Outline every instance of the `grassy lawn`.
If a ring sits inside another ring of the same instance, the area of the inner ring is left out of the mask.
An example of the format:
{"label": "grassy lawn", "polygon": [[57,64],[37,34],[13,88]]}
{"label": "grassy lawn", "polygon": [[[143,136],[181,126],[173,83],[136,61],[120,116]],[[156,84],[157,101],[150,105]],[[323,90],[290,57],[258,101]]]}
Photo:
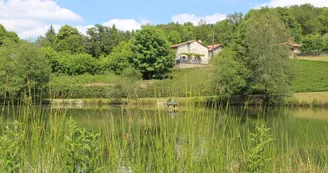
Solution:
{"label": "grassy lawn", "polygon": [[295,93],[294,96],[299,102],[308,103],[312,104],[314,100],[319,101],[317,102],[328,103],[328,92],[307,92],[305,93]]}
{"label": "grassy lawn", "polygon": [[303,60],[307,60],[318,61],[327,61],[328,63],[328,56],[327,55],[325,56],[299,56],[295,59]]}
{"label": "grassy lawn", "polygon": [[297,60],[295,61],[296,69],[296,77],[294,81],[293,82],[292,87],[294,92],[317,92],[328,91],[328,62],[316,61],[301,60]]}

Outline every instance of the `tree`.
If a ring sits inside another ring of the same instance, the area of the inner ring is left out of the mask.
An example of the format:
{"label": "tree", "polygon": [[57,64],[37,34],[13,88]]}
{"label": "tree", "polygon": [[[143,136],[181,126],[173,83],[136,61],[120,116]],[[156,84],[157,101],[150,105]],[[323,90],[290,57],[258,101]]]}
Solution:
{"label": "tree", "polygon": [[174,30],[172,31],[170,31],[168,32],[166,38],[167,36],[168,41],[172,44],[177,44],[182,42],[181,40],[181,36],[179,32]]}
{"label": "tree", "polygon": [[56,72],[60,74],[75,75],[91,74],[95,74],[99,72],[98,67],[98,59],[92,57],[91,55],[82,53],[78,54],[73,54],[73,55],[63,52],[59,54],[58,64],[56,70]]}
{"label": "tree", "polygon": [[0,24],[0,45],[4,44],[8,44],[11,45],[11,43],[18,43],[20,39],[19,38],[17,34],[13,32],[9,32],[5,29],[3,25]]}
{"label": "tree", "polygon": [[296,42],[302,41],[301,40],[302,32],[302,28],[300,24],[296,21],[295,16],[294,17],[291,13],[291,10],[285,7],[284,8],[280,7],[278,7],[272,10],[278,11],[276,12],[280,15],[279,19],[280,18],[287,28],[288,29],[290,30],[291,34]]}
{"label": "tree", "polygon": [[130,42],[124,42],[124,41],[120,43],[119,44],[108,56],[101,60],[102,67],[102,71],[108,71],[113,72],[116,74],[121,75],[124,70],[125,69],[131,66],[129,59],[131,59],[132,56],[133,58],[133,53],[131,49],[132,46]]}
{"label": "tree", "polygon": [[167,40],[164,33],[157,28],[152,26],[144,26],[142,29],[136,32],[134,37],[132,40],[132,49],[133,55],[130,60],[134,67],[142,73],[144,79],[162,79],[166,77],[171,70],[174,64],[174,56],[172,50],[170,49],[170,45]]}
{"label": "tree", "polygon": [[225,48],[222,52],[215,57],[214,60],[212,75],[212,82],[213,80],[218,95],[222,97],[229,97],[230,95],[240,93],[242,89],[244,89],[247,85],[246,78],[247,80],[248,72],[245,66],[241,63],[235,60],[237,57],[236,52],[235,52],[229,48]]}
{"label": "tree", "polygon": [[283,43],[287,41],[290,36],[288,31],[276,12],[269,11],[260,15],[255,15],[248,23],[246,35],[247,55],[247,64],[252,76],[253,80],[253,85],[255,85],[263,87],[266,95],[265,102],[268,104],[272,96],[277,94],[280,95],[289,93],[291,90],[291,83],[292,73],[288,58],[288,47]]}
{"label": "tree", "polygon": [[217,22],[213,27],[213,28],[215,35],[215,43],[225,44],[223,45],[228,46],[233,42],[237,35],[237,28],[235,29],[233,24],[232,24],[227,20],[222,20],[224,21]]}
{"label": "tree", "polygon": [[295,5],[290,7],[291,13],[295,18],[297,22],[301,25],[303,34],[317,34],[321,33],[323,29],[324,29],[322,24],[319,19],[320,10],[312,5],[310,4],[304,4],[302,5]]}
{"label": "tree", "polygon": [[323,27],[323,32],[328,33],[328,8],[324,8],[319,16],[319,19],[324,28]]}
{"label": "tree", "polygon": [[49,64],[42,49],[34,44],[25,42],[21,42],[19,43],[13,44],[2,47],[0,47],[0,58],[1,62],[0,67],[0,82],[1,84],[0,89],[2,98],[8,96],[17,99],[25,96],[36,101],[43,97],[47,94],[48,83],[50,79],[50,74],[51,72]]}
{"label": "tree", "polygon": [[203,44],[208,45],[208,44],[212,44],[212,37],[213,33],[212,30],[211,25],[205,23],[207,22],[203,21],[200,21],[198,27],[197,25],[194,29],[194,34],[197,40],[201,40]]}
{"label": "tree", "polygon": [[244,19],[244,15],[240,12],[239,13],[235,12],[234,14],[229,14],[227,17],[227,21],[228,19],[229,23],[237,27],[241,24]]}
{"label": "tree", "polygon": [[325,42],[324,38],[321,35],[317,34],[312,34],[308,35],[305,35],[302,39],[302,50],[305,52],[311,52],[319,54],[319,52],[323,51],[323,50],[325,46],[324,44]]}
{"label": "tree", "polygon": [[72,54],[77,53],[83,53],[85,50],[85,38],[81,35],[77,29],[67,25],[65,25],[60,29],[56,39],[55,46],[55,50],[58,51],[66,51]]}
{"label": "tree", "polygon": [[94,57],[106,56],[110,54],[110,53],[118,44],[118,43],[124,39],[124,36],[129,37],[129,34],[125,35],[120,31],[116,29],[115,25],[112,26],[114,27],[108,27],[100,25],[96,25],[92,28],[88,29],[87,34],[89,36],[87,40],[87,52],[93,56]]}
{"label": "tree", "polygon": [[46,31],[45,37],[42,36],[38,37],[36,42],[39,44],[44,47],[49,47],[53,48],[55,47],[56,37],[56,33],[52,25],[51,25],[47,32]]}

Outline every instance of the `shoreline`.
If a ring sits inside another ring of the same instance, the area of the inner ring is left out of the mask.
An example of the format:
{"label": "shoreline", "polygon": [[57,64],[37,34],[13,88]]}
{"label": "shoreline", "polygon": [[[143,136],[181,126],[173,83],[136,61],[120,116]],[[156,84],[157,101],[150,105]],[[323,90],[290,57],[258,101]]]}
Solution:
{"label": "shoreline", "polygon": [[[174,97],[152,98],[134,98],[128,99],[124,98],[120,99],[110,98],[100,98],[72,99],[46,99],[46,103],[54,105],[139,105],[166,106],[166,104],[169,99],[173,99],[177,101],[180,105],[184,105],[192,103],[206,106],[216,104],[219,102],[217,96],[201,96],[197,97]],[[274,103],[272,106],[309,107],[317,107],[328,108],[328,92],[309,92],[307,93],[294,93],[292,97],[285,98],[285,100]],[[262,104],[262,100],[263,95],[256,95],[246,96],[234,95],[230,97],[229,102],[230,105],[238,105],[261,106]],[[221,103],[227,103],[227,101],[221,101]]]}

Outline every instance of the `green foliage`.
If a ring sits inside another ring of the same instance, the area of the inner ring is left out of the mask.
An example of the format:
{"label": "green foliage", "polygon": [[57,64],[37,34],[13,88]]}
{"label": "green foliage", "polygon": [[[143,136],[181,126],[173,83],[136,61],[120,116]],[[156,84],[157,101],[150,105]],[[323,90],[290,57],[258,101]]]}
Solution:
{"label": "green foliage", "polygon": [[292,14],[295,18],[297,22],[301,25],[303,34],[312,34],[321,33],[322,29],[323,31],[323,26],[319,19],[320,11],[320,9],[319,8],[315,8],[313,5],[309,4],[304,4],[302,5],[295,5],[290,7],[290,10]]}
{"label": "green foliage", "polygon": [[168,41],[172,44],[177,44],[182,42],[181,35],[178,31],[174,30],[168,32],[166,38],[167,36]]}
{"label": "green foliage", "polygon": [[109,74],[103,75],[90,75],[84,74],[86,75],[72,76],[53,76],[50,84],[51,86],[51,98],[109,98],[113,97],[113,87],[115,86],[116,82],[120,80],[119,76]]}
{"label": "green foliage", "polygon": [[138,90],[140,89],[139,82],[142,78],[142,74],[137,70],[131,67],[127,67],[129,68],[124,69],[121,75],[121,78],[117,81],[113,88],[113,93],[112,97],[118,100],[115,101],[120,101],[121,98],[128,98],[126,99],[133,98],[138,98]]}
{"label": "green foliage", "polygon": [[3,27],[4,26],[0,24],[0,44],[7,44],[8,41],[9,43],[9,44],[13,42],[14,43],[18,43],[20,39],[19,38],[17,34],[13,32],[9,32]]}
{"label": "green foliage", "polygon": [[49,47],[54,48],[55,46],[56,38],[56,34],[54,29],[52,25],[51,25],[47,32],[46,31],[45,37],[42,36],[38,37],[37,41],[36,41],[40,46],[45,47]]}
{"label": "green foliage", "polygon": [[60,29],[56,39],[55,48],[56,51],[65,51],[72,54],[77,53],[81,53],[85,52],[85,46],[84,41],[85,43],[85,38],[81,35],[77,29],[67,25],[65,25]]}
{"label": "green foliage", "polygon": [[212,37],[213,33],[211,25],[206,24],[206,22],[201,20],[198,25],[199,26],[195,26],[193,31],[195,36],[196,40],[201,40],[204,45],[207,45],[212,44]]}
{"label": "green foliage", "polygon": [[234,59],[237,58],[235,51],[234,53],[230,48],[225,48],[214,60],[214,66],[212,74],[212,78],[214,85],[215,87],[216,85],[216,90],[217,94],[224,97],[228,97],[233,94],[240,93],[240,91],[246,87],[247,83],[246,81],[248,72],[244,65]]}
{"label": "green foliage", "polygon": [[104,147],[101,143],[100,138],[100,133],[90,132],[85,129],[77,128],[76,123],[71,117],[67,122],[65,132],[62,133],[66,133],[64,140],[62,142],[64,150],[63,153],[64,157],[63,157],[65,164],[62,166],[65,166],[67,172],[100,172],[104,171],[104,167],[98,167],[101,163],[99,157],[102,157],[102,152]]}
{"label": "green foliage", "polygon": [[0,57],[1,61],[0,70],[0,83],[2,84],[0,87],[1,97],[9,96],[15,98],[26,95],[31,98],[38,99],[45,96],[48,85],[47,85],[50,79],[50,74],[51,72],[49,64],[42,49],[31,43],[21,42],[22,43],[12,45],[10,46],[0,47]]}
{"label": "green foliage", "polygon": [[250,139],[248,142],[249,152],[245,153],[246,161],[246,168],[247,172],[251,172],[253,173],[258,172],[262,172],[262,170],[267,169],[269,168],[265,168],[272,160],[268,158],[263,157],[269,148],[270,147],[269,145],[273,143],[274,140],[272,135],[270,133],[271,128],[266,128],[263,123],[261,126],[256,126],[256,128],[255,132],[250,134]]}
{"label": "green foliage", "polygon": [[[227,19],[228,20],[223,20],[214,24],[213,29],[215,34],[215,38],[214,36],[215,41],[213,42],[222,44],[228,46],[232,44],[234,39],[237,37],[237,33],[236,30],[237,28],[234,23],[233,25],[232,22],[240,23],[239,22],[241,21],[236,21],[232,19],[231,20],[231,21]],[[212,44],[212,42],[209,43]]]}
{"label": "green foliage", "polygon": [[193,56],[198,57],[202,57],[206,55],[202,54],[194,53],[189,53],[184,52],[180,53],[180,55]]}
{"label": "green foliage", "polygon": [[114,49],[110,54],[110,55],[102,59],[101,58],[102,71],[107,71],[112,72],[119,75],[120,74],[124,71],[123,70],[132,65],[130,63],[129,61],[132,56],[133,58],[133,53],[131,49],[132,46],[130,42],[126,42],[122,41],[124,42],[120,42],[118,46],[114,48]]}
{"label": "green foliage", "polygon": [[318,53],[322,51],[323,51],[324,45],[324,40],[322,36],[318,34],[314,35],[305,35],[302,39],[302,51],[307,52],[311,52]]}
{"label": "green foliage", "polygon": [[275,12],[269,11],[265,13],[260,15],[255,14],[248,22],[246,38],[247,52],[246,64],[251,74],[253,81],[253,85],[259,85],[263,87],[265,91],[266,97],[266,101],[270,101],[269,100],[271,96],[277,94],[284,95],[290,92],[290,88],[292,76],[292,69],[289,62],[288,55],[289,52],[288,47],[282,44],[289,38],[289,34],[281,20],[279,19],[279,15]]}
{"label": "green foliage", "polygon": [[115,26],[115,25],[112,27],[108,27],[100,25],[96,25],[92,28],[89,28],[87,32],[88,38],[86,48],[87,48],[87,52],[93,56],[94,57],[106,56],[110,54],[115,47],[122,41],[124,37],[123,32],[117,30]]}
{"label": "green foliage", "polygon": [[98,71],[98,60],[92,57],[91,55],[87,54],[75,54],[73,55],[62,53],[60,58],[59,61],[60,67],[59,65],[57,73],[62,74],[60,73],[71,75],[80,75],[88,73],[89,74],[95,74],[100,71]]}
{"label": "green foliage", "polygon": [[24,158],[21,154],[23,151],[22,145],[24,145],[25,136],[25,132],[20,129],[21,124],[18,124],[20,123],[16,121],[12,124],[15,125],[12,127],[6,126],[2,133],[0,137],[0,151],[1,149],[0,158],[0,171],[3,172],[18,172],[20,169],[20,164],[21,166]]}
{"label": "green foliage", "polygon": [[[168,114],[167,110],[155,109],[149,107],[137,108],[131,108],[89,109],[39,109],[39,107],[22,107],[6,110],[15,115],[9,119],[0,118],[0,168],[1,172],[156,172],[204,172],[208,173],[225,172],[276,172],[325,172],[328,158],[327,153],[327,122],[300,119],[280,113],[281,109],[274,109],[265,117],[259,116],[255,119],[238,112],[246,110],[252,115],[263,111],[263,109],[253,108],[246,109],[242,108],[227,110],[216,108],[207,109],[192,106],[196,103],[192,101],[182,108],[177,115]],[[273,118],[273,114],[278,116]]]}
{"label": "green foliage", "polygon": [[144,79],[161,79],[167,77],[172,68],[174,64],[174,53],[170,50],[170,46],[163,32],[156,28],[151,26],[145,26],[141,30],[137,31],[132,41],[132,49],[133,55],[130,60],[134,67],[142,73]]}

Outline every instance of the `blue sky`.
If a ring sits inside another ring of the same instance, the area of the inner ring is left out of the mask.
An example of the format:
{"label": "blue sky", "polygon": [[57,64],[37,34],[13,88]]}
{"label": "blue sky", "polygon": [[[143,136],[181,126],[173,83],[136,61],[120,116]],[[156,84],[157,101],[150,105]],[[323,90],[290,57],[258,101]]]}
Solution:
{"label": "blue sky", "polygon": [[152,21],[154,24],[171,22],[174,15],[186,13],[190,14],[194,14],[197,16],[202,16],[211,15],[216,13],[221,14],[227,14],[235,12],[242,12],[246,13],[251,7],[251,3],[257,4],[261,4],[265,2],[264,0],[255,0],[251,1],[247,0],[180,0],[167,0],[163,1],[145,0],[138,0],[134,1],[130,0],[120,0],[112,2],[104,0],[98,0],[94,1],[88,0],[57,0],[56,2],[62,7],[70,9],[83,17],[88,24],[97,23],[102,23],[114,18],[125,19],[146,19]]}
{"label": "blue sky", "polygon": [[57,31],[64,25],[67,24],[78,28],[81,33],[85,33],[87,29],[91,27],[95,24],[101,24],[107,26],[115,25],[118,29],[125,30],[139,29],[143,24],[157,24],[173,22],[177,22],[181,23],[188,22],[192,22],[196,25],[201,19],[208,23],[213,23],[225,19],[226,15],[236,12],[246,13],[252,8],[258,8],[262,6],[276,7],[279,6],[287,6],[297,4],[311,3],[316,6],[328,6],[328,0],[167,0],[163,1],[145,0],[116,0],[112,1],[106,0],[0,0],[0,24],[4,25],[7,30],[17,32],[20,37],[24,39],[34,39],[40,35],[44,35],[50,25],[53,25]]}

